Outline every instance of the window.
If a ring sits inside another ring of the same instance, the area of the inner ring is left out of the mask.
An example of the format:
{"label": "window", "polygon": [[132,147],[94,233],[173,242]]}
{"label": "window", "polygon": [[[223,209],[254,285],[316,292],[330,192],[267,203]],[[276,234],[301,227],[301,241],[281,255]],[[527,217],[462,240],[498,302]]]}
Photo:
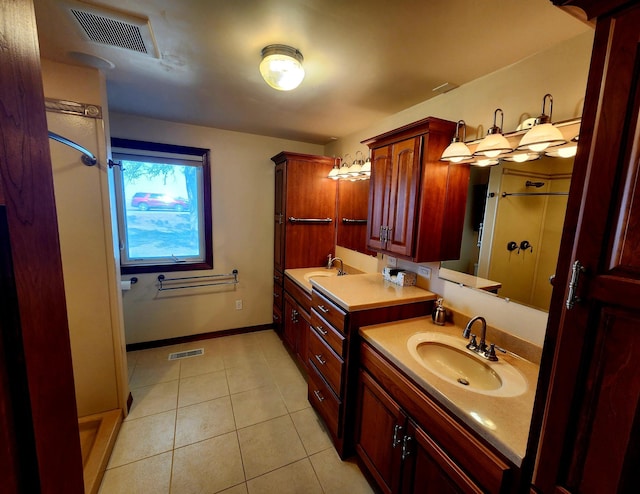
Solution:
{"label": "window", "polygon": [[205,149],[112,138],[112,155],[114,160],[121,163],[120,170],[115,169],[118,226],[121,252],[121,270],[123,274],[151,272],[205,269],[213,269],[211,226],[211,185],[209,161],[209,150]]}

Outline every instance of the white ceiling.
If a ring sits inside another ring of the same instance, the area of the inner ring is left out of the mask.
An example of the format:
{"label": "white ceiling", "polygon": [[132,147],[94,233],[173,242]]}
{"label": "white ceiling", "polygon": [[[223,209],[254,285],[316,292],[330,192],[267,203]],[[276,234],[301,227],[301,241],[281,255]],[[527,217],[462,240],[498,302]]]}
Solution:
{"label": "white ceiling", "polygon": [[[106,70],[109,110],[193,124],[323,144],[362,129],[374,121],[436,96],[432,89],[446,82],[459,86],[586,31],[589,27],[552,5],[548,0],[111,0],[101,5],[148,17],[160,54],[159,58],[87,41],[67,10],[69,6],[86,6],[87,2],[72,0],[34,0],[37,18],[42,56],[59,62],[78,63],[67,54],[76,51],[110,60],[116,68]],[[261,78],[258,67],[262,47],[275,43],[292,45],[303,53],[306,76],[299,89],[289,92],[273,91]]]}

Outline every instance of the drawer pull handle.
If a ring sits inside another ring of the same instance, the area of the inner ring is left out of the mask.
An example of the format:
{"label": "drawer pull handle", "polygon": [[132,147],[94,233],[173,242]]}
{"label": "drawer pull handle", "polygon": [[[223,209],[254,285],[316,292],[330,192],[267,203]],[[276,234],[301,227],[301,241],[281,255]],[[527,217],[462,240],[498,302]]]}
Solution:
{"label": "drawer pull handle", "polygon": [[325,336],[329,333],[328,332],[327,330],[324,330],[323,326],[319,325],[320,326],[316,326],[317,331],[324,336]]}
{"label": "drawer pull handle", "polygon": [[274,314],[273,317],[274,321],[277,321],[281,318],[276,314]]}
{"label": "drawer pull handle", "polygon": [[411,454],[411,452],[409,448],[409,443],[412,439],[412,437],[407,435],[405,435],[402,441],[401,458],[402,462],[403,461]]}
{"label": "drawer pull handle", "polygon": [[274,298],[279,298],[280,295],[278,293],[274,292],[273,295]]}
{"label": "drawer pull handle", "polygon": [[320,311],[324,313],[328,313],[330,311],[323,305],[320,304],[316,306]]}
{"label": "drawer pull handle", "polygon": [[319,390],[314,390],[314,393],[317,399],[321,402],[325,400],[325,399],[322,395]]}
{"label": "drawer pull handle", "polygon": [[397,425],[394,426],[394,431],[392,441],[392,448],[395,448],[400,444],[401,440],[399,437],[399,433],[402,431],[403,427],[400,425],[395,424]]}
{"label": "drawer pull handle", "polygon": [[321,354],[315,354],[315,357],[318,362],[322,365],[324,365],[326,364],[326,360],[323,359]]}
{"label": "drawer pull handle", "polygon": [[275,275],[273,276],[274,280],[275,281],[280,281],[280,276]]}
{"label": "drawer pull handle", "polygon": [[293,323],[297,323],[298,321],[298,316],[299,314],[297,310],[293,309],[291,312],[291,320]]}

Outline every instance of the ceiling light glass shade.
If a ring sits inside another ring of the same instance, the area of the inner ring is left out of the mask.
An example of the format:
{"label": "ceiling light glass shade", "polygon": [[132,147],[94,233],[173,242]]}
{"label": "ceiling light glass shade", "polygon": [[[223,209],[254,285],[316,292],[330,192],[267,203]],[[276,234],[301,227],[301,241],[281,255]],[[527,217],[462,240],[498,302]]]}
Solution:
{"label": "ceiling light glass shade", "polygon": [[[474,153],[474,156],[484,156],[488,158],[495,158],[501,155],[513,151],[513,149],[506,138],[502,135],[503,115],[503,111],[499,108],[494,111],[494,117],[493,126],[488,130],[488,134],[478,145]],[[500,127],[497,124],[497,116],[499,112],[501,119]]]}
{"label": "ceiling light glass shade", "polygon": [[303,60],[303,55],[296,49],[286,45],[270,45],[262,49],[262,60],[260,64],[260,73],[269,86],[277,90],[288,91],[297,88],[304,78],[305,74],[302,64]]}
{"label": "ceiling light glass shade", "polygon": [[[543,99],[542,114],[536,118],[534,126],[523,136],[517,149],[520,150],[530,150],[538,153],[543,151],[547,148],[561,145],[567,142],[560,131],[551,122],[553,103],[553,98],[550,94],[546,94]],[[549,101],[549,115],[545,114],[546,101]]]}
{"label": "ceiling light glass shade", "polygon": [[[466,137],[466,125],[463,120],[459,120],[456,124],[455,134],[450,145],[445,149],[440,159],[444,161],[449,161],[454,163],[458,163],[472,158],[472,154],[464,141]],[[460,127],[463,131],[463,136],[462,141],[460,138]]]}

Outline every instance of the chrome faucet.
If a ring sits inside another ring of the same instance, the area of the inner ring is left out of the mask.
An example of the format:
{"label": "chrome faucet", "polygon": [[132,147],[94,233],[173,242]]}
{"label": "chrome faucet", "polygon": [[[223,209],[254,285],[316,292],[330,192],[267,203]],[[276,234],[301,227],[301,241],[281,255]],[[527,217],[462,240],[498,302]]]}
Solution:
{"label": "chrome faucet", "polygon": [[342,259],[338,257],[333,257],[333,259],[330,253],[328,256],[327,269],[331,269],[333,265],[334,262],[339,261],[340,265],[340,267],[337,274],[338,276],[342,276],[346,274],[344,271],[344,267]]}
{"label": "chrome faucet", "polygon": [[[480,316],[474,316],[467,324],[463,332],[462,336],[471,341],[465,347],[475,352],[487,359],[491,361],[497,361],[498,359],[495,353],[496,349],[504,353],[507,351],[493,344],[487,345],[486,340],[486,321],[484,317]],[[473,325],[476,321],[480,321],[482,326],[482,330],[480,338],[480,342],[477,342],[475,334],[471,334],[471,330]]]}

